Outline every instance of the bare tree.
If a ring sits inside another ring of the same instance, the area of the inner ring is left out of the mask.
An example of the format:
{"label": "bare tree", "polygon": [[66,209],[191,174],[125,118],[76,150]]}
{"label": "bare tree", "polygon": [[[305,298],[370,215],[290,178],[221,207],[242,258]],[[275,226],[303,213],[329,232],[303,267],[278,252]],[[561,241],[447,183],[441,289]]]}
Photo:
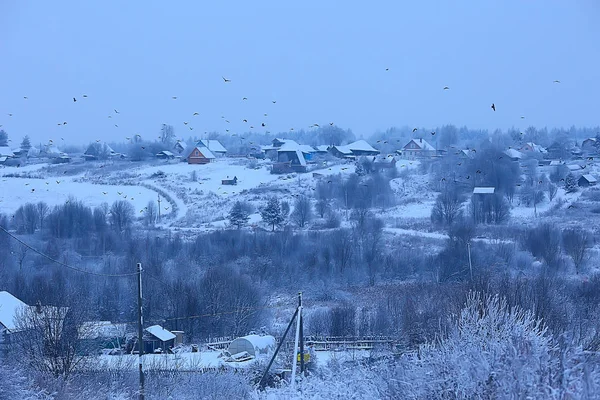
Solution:
{"label": "bare tree", "polygon": [[298,196],[294,203],[294,209],[291,214],[291,218],[299,227],[303,228],[312,218],[312,209],[311,205],[310,200],[307,196],[303,195]]}
{"label": "bare tree", "polygon": [[84,353],[80,349],[78,338],[78,328],[82,325],[84,315],[79,307],[42,306],[39,302],[37,305],[18,310],[16,318],[16,329],[19,333],[16,337],[16,348],[15,357],[19,358],[32,369],[58,377],[68,378],[85,359]]}
{"label": "bare tree", "polygon": [[37,209],[39,218],[40,230],[42,230],[44,221],[50,210],[49,206],[44,202],[41,202],[37,203]]}
{"label": "bare tree", "polygon": [[442,223],[450,226],[461,214],[462,208],[462,204],[464,200],[463,196],[461,196],[457,189],[453,187],[449,188],[447,187],[443,189],[442,193],[438,196],[431,213],[431,220],[435,223]]}
{"label": "bare tree", "polygon": [[112,226],[115,231],[120,233],[124,231],[130,227],[132,223],[135,214],[133,205],[125,200],[120,200],[113,203],[110,209],[110,221]]}
{"label": "bare tree", "polygon": [[560,253],[560,235],[558,230],[553,226],[549,224],[542,224],[528,231],[525,237],[525,244],[534,257],[539,257],[543,258],[547,265],[553,268],[557,267],[558,265]]}
{"label": "bare tree", "polygon": [[174,140],[175,138],[174,129],[172,125],[163,124],[161,128],[160,139],[162,143],[166,145],[170,145]]}
{"label": "bare tree", "polygon": [[324,218],[324,216],[328,210],[330,206],[329,202],[326,198],[322,198],[317,201],[315,205],[315,209],[318,214],[321,218]]}
{"label": "bare tree", "polygon": [[154,226],[156,222],[157,214],[157,207],[155,202],[153,201],[149,201],[146,207],[145,212],[145,221],[146,225],[150,226]]}
{"label": "bare tree", "polygon": [[562,232],[562,236],[563,248],[566,254],[572,258],[576,269],[576,273],[580,273],[580,268],[586,259],[588,251],[591,246],[591,240],[589,232],[581,229],[567,229]]}

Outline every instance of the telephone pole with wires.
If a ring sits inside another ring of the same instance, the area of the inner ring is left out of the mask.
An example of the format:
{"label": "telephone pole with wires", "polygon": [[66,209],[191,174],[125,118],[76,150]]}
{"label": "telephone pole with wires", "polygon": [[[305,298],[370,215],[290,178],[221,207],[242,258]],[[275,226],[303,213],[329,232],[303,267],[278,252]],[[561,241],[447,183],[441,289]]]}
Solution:
{"label": "telephone pole with wires", "polygon": [[138,345],[139,353],[138,351],[139,369],[139,400],[145,400],[145,394],[143,364],[143,356],[144,352],[143,339],[143,308],[142,285],[142,264],[137,262],[138,286]]}

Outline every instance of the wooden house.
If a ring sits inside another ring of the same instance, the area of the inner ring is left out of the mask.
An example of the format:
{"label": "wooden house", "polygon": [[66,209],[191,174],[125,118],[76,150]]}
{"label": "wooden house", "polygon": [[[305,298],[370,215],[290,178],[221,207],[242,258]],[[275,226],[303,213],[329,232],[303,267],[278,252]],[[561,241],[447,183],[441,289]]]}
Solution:
{"label": "wooden house", "polygon": [[510,148],[503,152],[511,161],[513,161],[517,162],[524,158],[524,154],[521,152],[517,150]]}
{"label": "wooden house", "polygon": [[235,175],[233,179],[225,179],[222,180],[222,185],[237,185],[238,180],[236,176]]}
{"label": "wooden house", "polygon": [[217,157],[222,157],[226,155],[227,154],[227,150],[225,148],[218,140],[214,139],[202,139],[195,144],[198,146],[202,146],[208,148],[211,152],[211,153]]}
{"label": "wooden house", "polygon": [[0,146],[0,164],[1,164],[5,163],[7,159],[12,158],[15,156],[12,150],[7,146]]}
{"label": "wooden house", "polygon": [[186,152],[187,148],[188,147],[186,143],[181,141],[182,140],[178,140],[173,147],[173,150],[175,153],[180,155]]}
{"label": "wooden house", "polygon": [[529,152],[532,153],[547,154],[547,150],[542,146],[536,144],[532,142],[528,142],[524,144],[523,145],[519,150],[521,152],[525,152],[525,153]]}
{"label": "wooden house", "polygon": [[167,353],[171,352],[171,349],[175,344],[176,335],[168,330],[158,325],[154,325],[145,329],[143,338],[144,346],[144,353],[152,354],[153,353]]}
{"label": "wooden house", "polygon": [[417,139],[412,139],[403,147],[402,152],[403,156],[410,159],[419,158],[432,157],[436,155],[436,151],[434,147],[425,140],[421,138]]}
{"label": "wooden house", "polygon": [[208,148],[199,146],[195,146],[191,148],[191,149],[185,159],[189,164],[206,164],[212,162],[216,158]]}

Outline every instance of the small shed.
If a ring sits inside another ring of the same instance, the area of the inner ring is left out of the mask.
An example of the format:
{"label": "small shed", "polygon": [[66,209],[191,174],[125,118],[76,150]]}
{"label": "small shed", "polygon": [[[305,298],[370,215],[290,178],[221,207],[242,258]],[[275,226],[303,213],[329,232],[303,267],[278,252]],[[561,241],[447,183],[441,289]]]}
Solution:
{"label": "small shed", "polygon": [[231,356],[245,352],[250,356],[254,358],[258,357],[260,355],[272,353],[276,346],[276,341],[274,337],[270,335],[250,335],[242,337],[233,340],[228,347],[228,351]]}
{"label": "small shed", "polygon": [[176,158],[175,157],[175,156],[172,152],[165,150],[158,152],[156,155],[157,158],[160,159],[168,160]]}
{"label": "small shed", "polygon": [[154,353],[159,352],[168,353],[175,343],[176,335],[164,328],[159,325],[154,325],[145,329],[146,334],[143,336],[144,346],[144,353]]}
{"label": "small shed", "polygon": [[221,184],[224,185],[237,185],[238,180],[236,175],[235,177],[234,175],[233,179],[229,179],[229,177],[226,178],[228,179],[223,179]]}
{"label": "small shed", "polygon": [[578,186],[583,187],[587,187],[596,185],[597,181],[597,179],[593,176],[589,174],[588,174],[581,176],[578,181]]}

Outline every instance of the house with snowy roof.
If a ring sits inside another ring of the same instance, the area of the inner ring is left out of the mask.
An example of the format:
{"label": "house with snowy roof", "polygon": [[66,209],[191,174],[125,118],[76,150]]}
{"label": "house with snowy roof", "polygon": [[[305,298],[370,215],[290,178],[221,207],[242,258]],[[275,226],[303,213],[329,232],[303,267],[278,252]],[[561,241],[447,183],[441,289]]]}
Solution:
{"label": "house with snowy roof", "polygon": [[9,158],[11,158],[15,156],[12,150],[7,146],[0,146],[0,164],[2,164]]}
{"label": "house with snowy roof", "polygon": [[436,151],[434,147],[425,140],[421,138],[416,139],[412,139],[402,148],[402,152],[403,156],[410,159],[432,157],[436,155]]}
{"label": "house with snowy roof", "polygon": [[524,152],[529,152],[542,154],[546,154],[547,152],[546,148],[540,145],[538,145],[532,142],[528,142],[522,145],[519,151]]}
{"label": "house with snowy roof", "polygon": [[215,155],[207,148],[203,146],[193,146],[188,152],[185,158],[188,164],[206,164],[211,162],[216,159]]}
{"label": "house with snowy roof", "polygon": [[343,146],[333,146],[329,148],[329,151],[335,156],[339,158],[355,158],[361,156],[377,156],[380,152],[374,148],[367,142],[361,139]]}
{"label": "house with snowy roof", "polygon": [[184,153],[188,147],[186,143],[180,140],[177,140],[173,147],[173,152],[176,154],[180,155]]}
{"label": "house with snowy roof", "polygon": [[516,149],[510,148],[503,152],[511,161],[518,161],[524,158],[524,154]]}
{"label": "house with snowy roof", "polygon": [[222,157],[226,155],[227,154],[227,150],[226,149],[218,140],[214,139],[201,139],[195,144],[198,146],[203,146],[207,148],[211,151],[211,153],[217,157]]}

